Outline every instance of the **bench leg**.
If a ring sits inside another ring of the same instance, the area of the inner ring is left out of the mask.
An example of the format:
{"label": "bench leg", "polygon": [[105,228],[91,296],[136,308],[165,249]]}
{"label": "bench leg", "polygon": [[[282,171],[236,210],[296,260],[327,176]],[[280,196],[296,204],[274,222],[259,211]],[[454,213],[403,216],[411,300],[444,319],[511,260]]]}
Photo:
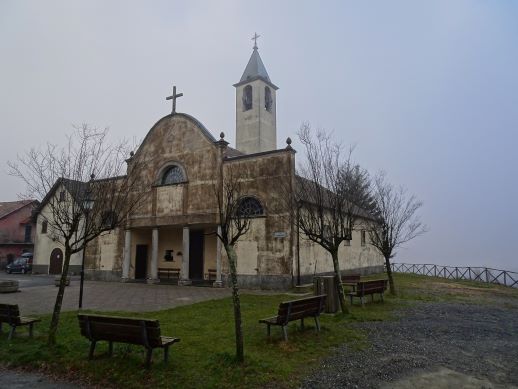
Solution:
{"label": "bench leg", "polygon": [[152,348],[148,348],[150,349],[147,349],[146,358],[146,368],[149,368],[151,366],[152,354],[153,349]]}
{"label": "bench leg", "polygon": [[164,363],[168,363],[169,353],[169,346],[165,346],[164,351]]}
{"label": "bench leg", "polygon": [[353,305],[353,296],[352,295],[348,296],[350,297],[350,304]]}
{"label": "bench leg", "polygon": [[11,326],[11,328],[8,336],[8,340],[11,340],[15,332],[16,326]]}
{"label": "bench leg", "polygon": [[89,353],[89,360],[93,359],[94,352],[96,344],[96,341],[91,341]]}
{"label": "bench leg", "polygon": [[364,297],[362,297],[364,296],[360,297],[361,302],[361,306],[364,307]]}
{"label": "bench leg", "polygon": [[317,332],[320,332],[320,326],[319,317],[317,316],[314,317],[315,321],[316,327]]}
{"label": "bench leg", "polygon": [[286,341],[288,341],[287,329],[286,326],[282,326],[282,329],[285,342]]}
{"label": "bench leg", "polygon": [[35,323],[30,323],[29,326],[29,337],[32,338],[33,336],[33,324]]}
{"label": "bench leg", "polygon": [[270,324],[267,324],[267,336],[270,337],[271,333]]}
{"label": "bench leg", "polygon": [[111,341],[109,341],[109,356],[111,357],[113,354],[113,342]]}
{"label": "bench leg", "polygon": [[302,318],[301,321],[301,328],[303,331],[304,327],[304,318]]}

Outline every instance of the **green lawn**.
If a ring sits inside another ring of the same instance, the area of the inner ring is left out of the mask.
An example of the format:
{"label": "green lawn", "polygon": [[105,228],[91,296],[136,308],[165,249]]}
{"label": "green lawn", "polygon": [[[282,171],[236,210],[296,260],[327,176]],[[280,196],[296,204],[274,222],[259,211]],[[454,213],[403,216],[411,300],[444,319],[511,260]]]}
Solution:
{"label": "green lawn", "polygon": [[[399,298],[387,298],[385,303],[368,303],[365,308],[353,307],[349,315],[322,315],[322,333],[316,334],[312,320],[306,320],[306,329],[301,331],[296,322],[290,325],[288,330],[289,342],[282,341],[280,328],[272,327],[272,338],[267,340],[265,326],[258,324],[258,319],[271,316],[275,313],[279,302],[297,298],[293,296],[281,295],[270,296],[242,295],[246,363],[241,366],[234,362],[234,344],[232,303],[230,298],[205,302],[163,311],[141,314],[126,312],[113,312],[114,315],[153,318],[160,320],[163,335],[181,337],[181,342],[171,346],[170,361],[166,366],[162,361],[162,350],[154,350],[152,369],[147,371],[143,367],[143,347],[115,344],[113,357],[107,357],[107,343],[99,342],[96,351],[96,358],[92,361],[87,360],[89,342],[80,336],[76,314],[72,312],[62,314],[57,347],[49,349],[46,344],[46,333],[51,315],[42,316],[43,321],[37,325],[34,339],[27,338],[25,329],[21,328],[13,340],[9,343],[4,329],[0,342],[0,359],[3,365],[44,371],[51,374],[101,386],[134,387],[150,386],[157,387],[221,387],[254,388],[272,384],[276,387],[298,387],[298,378],[316,365],[319,359],[332,351],[333,347],[345,343],[354,348],[361,348],[368,345],[368,339],[361,330],[353,328],[350,324],[356,321],[389,320],[394,309],[417,300],[450,298],[449,293],[434,293],[429,296],[425,293],[437,279],[405,275],[398,276],[397,280],[401,293]],[[477,284],[481,288],[487,287]]]}

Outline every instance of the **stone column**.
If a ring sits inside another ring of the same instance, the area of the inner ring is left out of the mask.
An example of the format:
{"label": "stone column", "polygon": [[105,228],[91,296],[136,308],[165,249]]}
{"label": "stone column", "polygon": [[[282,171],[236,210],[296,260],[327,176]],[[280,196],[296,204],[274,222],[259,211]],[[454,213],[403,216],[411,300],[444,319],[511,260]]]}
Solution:
{"label": "stone column", "polygon": [[151,264],[151,274],[149,280],[148,278],[148,283],[157,283],[159,282],[158,275],[158,247],[159,233],[158,228],[153,228],[152,233],[152,241]]}
{"label": "stone column", "polygon": [[[221,271],[222,266],[221,261],[221,252],[222,246],[221,241],[218,236],[217,238],[216,236],[217,243],[216,250],[216,269],[217,273],[216,276],[216,280],[213,284],[214,287],[223,287],[223,285]],[[218,225],[217,229],[218,235],[221,235],[221,226]]]}
{"label": "stone column", "polygon": [[183,227],[183,244],[182,263],[180,279],[178,283],[180,285],[191,285],[192,283],[189,277],[189,246],[190,230],[188,226]]}
{"label": "stone column", "polygon": [[124,251],[123,258],[122,273],[122,277],[121,281],[126,283],[129,279],[129,275],[131,262],[131,230],[127,229],[126,231],[125,229],[125,236]]}

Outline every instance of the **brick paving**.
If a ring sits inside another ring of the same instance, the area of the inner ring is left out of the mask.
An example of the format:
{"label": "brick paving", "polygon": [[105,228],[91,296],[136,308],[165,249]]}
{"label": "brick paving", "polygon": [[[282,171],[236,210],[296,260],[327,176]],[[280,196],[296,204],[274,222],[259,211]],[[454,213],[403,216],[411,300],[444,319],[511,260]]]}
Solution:
{"label": "brick paving", "polygon": [[[93,281],[84,281],[83,308],[101,311],[120,311],[141,312],[161,310],[189,304],[232,296],[229,288],[220,288],[166,285],[162,284],[156,285]],[[52,313],[57,291],[57,287],[50,285],[21,288],[17,293],[0,294],[0,302],[18,304],[23,315]],[[74,278],[66,289],[63,304],[62,311],[72,311],[78,309],[79,289],[79,281]]]}

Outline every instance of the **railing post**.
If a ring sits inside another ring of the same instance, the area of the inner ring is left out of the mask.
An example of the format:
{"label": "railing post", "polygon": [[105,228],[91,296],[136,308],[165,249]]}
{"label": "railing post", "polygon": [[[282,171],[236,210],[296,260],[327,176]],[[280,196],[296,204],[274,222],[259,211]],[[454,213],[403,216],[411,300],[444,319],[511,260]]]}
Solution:
{"label": "railing post", "polygon": [[468,277],[470,281],[471,279],[471,269],[468,265]]}
{"label": "railing post", "polygon": [[486,283],[489,283],[489,279],[488,270],[486,266],[485,270],[486,276]]}
{"label": "railing post", "polygon": [[437,265],[434,265],[434,276],[437,277]]}
{"label": "railing post", "polygon": [[458,281],[459,276],[458,278],[458,267],[455,267],[455,271],[456,275],[455,277]]}
{"label": "railing post", "polygon": [[507,286],[506,277],[506,272],[505,269],[503,273],[504,279],[504,285]]}

